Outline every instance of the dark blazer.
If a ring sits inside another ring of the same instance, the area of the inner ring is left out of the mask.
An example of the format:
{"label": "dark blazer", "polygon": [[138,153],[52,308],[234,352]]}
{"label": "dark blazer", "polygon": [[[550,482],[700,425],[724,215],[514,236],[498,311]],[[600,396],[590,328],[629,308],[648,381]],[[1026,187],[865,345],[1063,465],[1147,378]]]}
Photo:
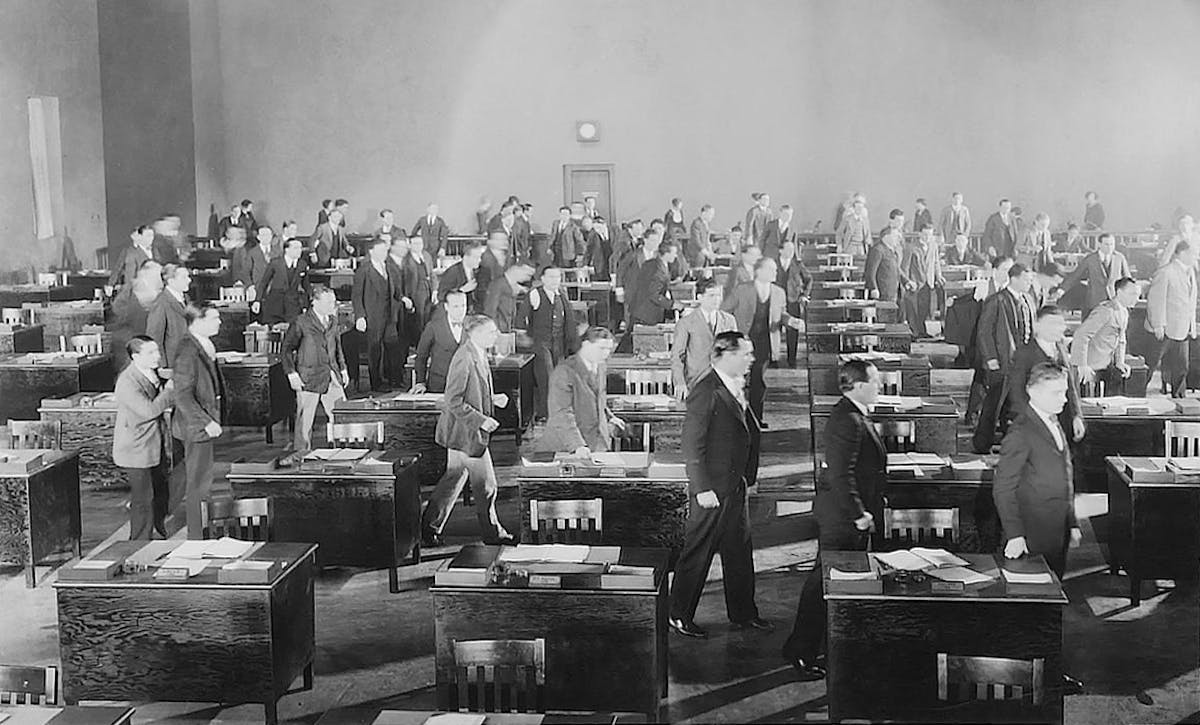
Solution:
{"label": "dark blazer", "polygon": [[347,367],[342,348],[340,330],[336,314],[331,315],[328,326],[323,326],[316,314],[310,311],[297,317],[289,326],[281,342],[281,362],[285,376],[295,372],[300,374],[304,390],[323,394],[328,391],[331,373],[341,374]]}
{"label": "dark blazer", "polygon": [[415,383],[425,383],[429,392],[441,392],[445,390],[448,372],[452,358],[460,346],[460,342],[455,340],[446,314],[439,314],[424,328],[417,347],[414,367]]}
{"label": "dark blazer", "polygon": [[1076,269],[1064,281],[1062,288],[1065,291],[1082,282],[1086,282],[1087,290],[1084,306],[1084,314],[1115,295],[1115,283],[1122,278],[1132,276],[1128,262],[1122,253],[1114,251],[1109,259],[1109,268],[1106,273],[1098,252],[1092,252],[1083,258]]}
{"label": "dark blazer", "polygon": [[149,255],[142,248],[135,244],[130,244],[123,252],[119,264],[115,265],[108,281],[108,285],[132,284],[142,263],[153,258],[153,246]]}
{"label": "dark blazer", "polygon": [[316,228],[310,240],[310,245],[312,252],[316,257],[316,266],[320,268],[329,267],[331,259],[338,258],[351,258],[353,254],[347,241],[344,230],[340,226],[334,229],[327,220]]}
{"label": "dark blazer", "polygon": [[[467,274],[461,261],[451,266],[442,273],[438,281],[437,297],[439,303],[444,303],[446,297],[451,291],[458,290],[468,283]],[[477,283],[475,289],[466,293],[468,310],[472,311],[476,309],[479,289],[478,282],[478,268],[475,273]],[[480,293],[485,294],[486,290]]]}
{"label": "dark blazer", "polygon": [[436,258],[440,250],[445,249],[448,238],[448,227],[442,217],[437,216],[431,226],[428,221],[428,215],[423,215],[412,225],[412,233],[421,235],[425,243],[425,251],[429,253]]}
{"label": "dark blazer", "polygon": [[256,244],[252,246],[242,246],[234,249],[231,256],[230,271],[232,280],[235,284],[240,283],[245,287],[255,286],[265,273],[267,262],[265,252]]}
{"label": "dark blazer", "polygon": [[517,216],[514,220],[513,226],[510,236],[510,251],[513,259],[529,263],[536,267],[538,260],[531,260],[531,247],[532,233],[529,221],[525,217]]}
{"label": "dark blazer", "polygon": [[[914,212],[912,226],[912,230],[917,233],[926,228],[933,227],[934,225],[932,218],[931,210],[927,207],[923,210]],[[948,240],[951,242],[954,240]]]}
{"label": "dark blazer", "polygon": [[482,303],[493,280],[500,278],[509,264],[509,259],[506,255],[505,263],[501,263],[492,250],[488,249],[483,254],[480,266],[476,272],[477,288],[476,299]]}
{"label": "dark blazer", "polygon": [[[791,306],[799,302],[801,297],[808,297],[813,280],[811,275],[798,257],[791,262],[786,270],[781,265],[777,266],[777,272],[776,285],[785,290],[787,303]],[[795,314],[801,314],[800,310],[796,310]]]}
{"label": "dark blazer", "polygon": [[296,260],[295,268],[289,269],[284,257],[277,257],[269,262],[259,282],[256,290],[261,303],[260,308],[260,316],[263,324],[273,324],[281,322],[289,322],[294,319],[307,307],[310,293],[310,284],[308,278],[308,261],[302,256]]}
{"label": "dark blazer", "polygon": [[[993,212],[986,221],[982,241],[982,247],[985,252],[990,247],[995,249],[998,254],[1011,257],[1015,251],[1018,235],[1015,217],[1010,216],[1009,225],[1005,226],[999,212]],[[945,240],[952,244],[954,239]]]}
{"label": "dark blazer", "polygon": [[555,220],[552,226],[550,235],[552,240],[551,247],[555,261],[570,266],[574,265],[576,257],[580,257],[586,253],[583,237],[580,227],[570,220],[563,226],[560,220]]}
{"label": "dark blazer", "polygon": [[418,264],[411,251],[401,266],[401,286],[403,294],[411,299],[414,305],[414,314],[419,316],[419,322],[423,325],[430,315],[436,282],[433,275],[434,261],[429,252],[423,252],[422,263]]}
{"label": "dark blazer", "polygon": [[189,335],[185,316],[184,307],[168,289],[163,289],[150,308],[147,319],[146,332],[158,345],[162,355],[162,360],[165,367],[173,368],[180,341]]}
{"label": "dark blazer", "polygon": [[777,258],[784,242],[791,240],[798,245],[798,233],[795,228],[791,223],[786,230],[781,231],[779,219],[773,219],[767,226],[765,238],[763,244],[763,254],[766,256]]}
{"label": "dark blazer", "polygon": [[689,492],[693,498],[705,491],[713,491],[722,501],[742,485],[752,485],[756,482],[761,432],[757,421],[749,408],[742,408],[714,369],[696,380],[688,393],[681,442],[689,484]]}
{"label": "dark blazer", "polygon": [[832,409],[824,431],[825,468],[818,479],[814,512],[823,533],[854,528],[853,522],[869,511],[881,526],[883,503],[882,494],[886,480],[886,450],[871,421],[850,399],[843,396]]}
{"label": "dark blazer", "polygon": [[371,339],[381,334],[383,338],[395,338],[398,334],[399,309],[401,305],[400,283],[394,267],[385,263],[386,279],[378,273],[368,258],[363,258],[355,271],[351,298],[355,320],[365,317],[367,325],[366,335]]}
{"label": "dark blazer", "polygon": [[1069,364],[1070,356],[1065,343],[1060,342],[1057,346],[1057,353],[1053,359],[1047,356],[1035,339],[1031,338],[1030,342],[1018,347],[1009,363],[1006,375],[1007,394],[1013,411],[1019,411],[1028,405],[1028,394],[1026,390],[1029,374],[1033,367],[1040,363],[1055,363],[1066,369],[1068,378],[1067,401],[1060,416],[1060,422],[1067,433],[1068,440],[1072,437],[1073,419],[1081,416],[1077,370]]}
{"label": "dark blazer", "polygon": [[176,389],[173,422],[176,437],[186,442],[203,442],[211,439],[204,429],[210,421],[221,422],[223,417],[224,389],[223,380],[215,360],[209,357],[194,336],[189,333],[179,342],[176,358],[172,367]]}
{"label": "dark blazer", "polygon": [[900,254],[882,241],[878,241],[869,248],[865,268],[865,285],[868,292],[878,290],[878,299],[885,301],[898,301],[900,287],[907,281],[900,263]]}
{"label": "dark blazer", "polygon": [[[1017,348],[1024,343],[1024,337],[1028,321],[1023,318],[1014,293],[1006,288],[991,295],[984,302],[977,327],[979,358],[982,365],[993,358],[999,361],[1001,371],[1006,371]],[[1031,300],[1028,307],[1032,308]],[[1030,309],[1031,316],[1034,310]]]}
{"label": "dark blazer", "polygon": [[562,318],[562,341],[553,340],[553,324],[552,315],[554,311],[547,302],[548,296],[543,287],[537,287],[530,291],[530,300],[535,294],[540,296],[539,308],[535,310],[529,305],[528,318],[528,332],[535,345],[545,346],[553,350],[557,342],[561,342],[563,355],[573,353],[579,346],[578,334],[574,312],[567,299],[565,289],[560,289],[555,298],[555,305]]}
{"label": "dark blazer", "polygon": [[[664,322],[665,314],[674,304],[670,290],[670,275],[660,257],[656,257],[647,261],[640,266],[634,288],[631,316],[633,323],[651,325]],[[626,287],[627,299],[630,290]]]}
{"label": "dark blazer", "polygon": [[435,439],[438,444],[449,449],[461,451],[472,457],[479,457],[485,452],[490,441],[490,435],[480,427],[494,412],[492,399],[493,389],[491,370],[477,349],[468,341],[464,341],[451,359],[443,403],[443,409],[436,426]]}
{"label": "dark blazer", "polygon": [[692,221],[685,251],[685,255],[692,267],[703,267],[707,259],[703,253],[712,249],[711,237],[711,230],[702,218],[698,216]]}
{"label": "dark blazer", "polygon": [[172,393],[163,386],[153,384],[144,373],[133,365],[128,365],[118,376],[115,386],[115,398],[118,405],[113,433],[112,456],[115,465],[127,468],[152,468],[160,464],[163,448],[164,413],[172,401]]}
{"label": "dark blazer", "polygon": [[534,448],[539,451],[572,452],[584,444],[594,452],[609,450],[611,434],[610,421],[613,413],[608,409],[606,392],[607,378],[606,366],[601,362],[596,375],[592,375],[577,354],[564,359],[551,373],[548,389],[548,405],[549,415],[545,431]]}
{"label": "dark blazer", "polygon": [[517,297],[510,282],[507,277],[502,275],[489,284],[483,307],[483,313],[495,322],[500,332],[507,333],[516,328],[524,328],[522,321],[518,318]]}
{"label": "dark blazer", "polygon": [[[993,482],[993,499],[1002,524],[1005,540],[1024,536],[1030,553],[1055,557],[1065,552],[1070,529],[1078,526],[1074,510],[1073,471],[1069,445],[1062,452],[1057,448],[1052,434],[1043,421],[1031,408],[1025,407],[1010,427],[1003,440]],[[1069,431],[1064,431],[1064,441],[1070,441]]]}
{"label": "dark blazer", "polygon": [[170,263],[177,264],[180,262],[180,255],[174,239],[164,235],[156,234],[152,244],[152,252],[154,260],[163,265]]}

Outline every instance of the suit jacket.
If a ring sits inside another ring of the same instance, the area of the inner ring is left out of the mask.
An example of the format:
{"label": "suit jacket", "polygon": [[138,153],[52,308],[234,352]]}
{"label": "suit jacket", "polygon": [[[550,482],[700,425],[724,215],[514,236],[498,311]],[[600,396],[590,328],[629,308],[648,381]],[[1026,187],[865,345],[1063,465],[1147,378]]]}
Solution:
{"label": "suit jacket", "polygon": [[670,290],[670,275],[660,257],[645,262],[638,271],[631,317],[634,323],[651,325],[660,323],[664,321],[666,311],[672,309],[674,303]]}
{"label": "suit jacket", "polygon": [[359,264],[354,275],[351,298],[355,320],[365,317],[367,325],[366,334],[370,337],[396,338],[398,334],[399,310],[402,305],[400,283],[395,265],[385,265],[386,278],[380,275],[368,258],[364,258]]}
{"label": "suit jacket", "polygon": [[969,236],[972,228],[972,221],[969,209],[966,205],[962,205],[956,213],[952,206],[945,207],[942,212],[939,227],[941,229],[943,238],[952,243],[955,237],[960,234]]}
{"label": "suit jacket", "polygon": [[927,208],[923,210],[914,212],[912,224],[912,231],[919,234],[923,229],[933,227],[933,223],[931,211]]}
{"label": "suit jacket", "polygon": [[1110,258],[1107,272],[1097,251],[1085,256],[1074,271],[1064,280],[1063,289],[1067,290],[1082,282],[1088,286],[1085,301],[1085,313],[1105,301],[1115,296],[1115,283],[1122,278],[1132,276],[1128,262],[1122,253],[1114,251]]}
{"label": "suit jacket", "polygon": [[585,445],[593,451],[609,451],[611,434],[610,420],[613,414],[608,408],[606,392],[607,373],[605,364],[600,364],[596,375],[591,374],[577,354],[564,359],[551,373],[548,389],[548,418],[545,431],[535,447],[537,451],[571,452]]}
{"label": "suit jacket", "polygon": [[429,392],[441,392],[445,390],[451,361],[461,342],[455,339],[446,314],[436,315],[424,329],[418,343],[414,365],[415,381],[426,385]]}
{"label": "suit jacket", "polygon": [[160,264],[177,264],[181,261],[179,249],[175,239],[164,235],[156,234],[151,247],[154,260]]}
{"label": "suit jacket", "polygon": [[424,238],[425,249],[432,257],[436,258],[441,250],[445,248],[448,238],[448,227],[443,218],[439,216],[435,217],[433,224],[429,224],[428,215],[423,215],[412,225],[412,234],[419,234]]}
{"label": "suit jacket", "polygon": [[414,307],[410,320],[415,320],[422,330],[431,313],[436,283],[433,272],[435,263],[430,253],[422,251],[422,262],[418,263],[412,252],[406,256],[401,266],[401,286],[403,294],[412,300]]}
{"label": "suit jacket", "polygon": [[[459,290],[468,283],[467,274],[461,260],[444,271],[438,281],[437,296],[439,303],[444,303],[446,296],[452,291]],[[476,288],[466,293],[468,310],[472,311],[478,308],[477,305],[478,295],[485,294],[486,290],[480,290],[478,283],[478,268],[475,272]]]}
{"label": "suit jacket", "polygon": [[871,421],[850,399],[843,396],[832,408],[824,430],[825,467],[818,479],[814,512],[822,532],[855,527],[853,522],[868,512],[881,524],[883,504],[882,492],[886,483],[886,450]]}
{"label": "suit jacket", "polygon": [[1029,317],[1025,316],[1017,300],[1016,293],[1006,288],[989,296],[984,302],[977,327],[979,355],[981,363],[994,359],[999,361],[1001,373],[1007,371],[1016,349],[1025,343],[1025,337],[1032,334],[1031,325],[1033,313],[1032,302],[1025,296]]}
{"label": "suit jacket", "polygon": [[587,252],[581,230],[573,221],[568,221],[565,225],[559,220],[555,220],[551,228],[550,236],[552,241],[551,247],[555,261],[572,267],[577,256],[581,257]]}
{"label": "suit jacket", "polygon": [[231,258],[230,266],[231,278],[235,284],[240,283],[245,287],[256,286],[264,274],[267,266],[267,260],[263,251],[257,244],[252,247],[242,246],[234,249]]}
{"label": "suit jacket", "polygon": [[[1015,251],[1018,233],[1015,217],[1010,216],[1009,225],[1005,225],[999,211],[992,213],[985,222],[985,227],[982,239],[982,247],[985,252],[990,248],[994,248],[999,255],[1011,257]],[[953,236],[946,240],[953,243]]]}
{"label": "suit jacket", "polygon": [[769,225],[775,218],[774,212],[769,208],[764,209],[756,204],[748,210],[745,218],[744,237],[748,242],[760,247],[763,247]]}
{"label": "suit jacket", "polygon": [[1095,307],[1074,333],[1071,343],[1071,363],[1076,367],[1086,365],[1094,370],[1103,370],[1110,365],[1124,362],[1127,348],[1127,334],[1129,311],[1114,300],[1106,300]]}
{"label": "suit jacket", "polygon": [[531,261],[531,251],[532,231],[528,219],[519,216],[515,218],[512,231],[510,235],[510,249],[514,259],[523,262],[527,262],[536,267],[536,263]]}
{"label": "suit jacket", "polygon": [[500,332],[507,333],[524,328],[523,322],[518,316],[517,297],[511,283],[506,276],[502,275],[489,284],[483,307],[483,313],[495,322]]}
{"label": "suit jacket", "polygon": [[173,422],[176,437],[186,442],[202,442],[212,440],[204,430],[211,421],[221,422],[223,417],[224,391],[223,379],[215,360],[209,357],[194,336],[189,333],[179,342],[176,358],[172,367],[176,389]]}
{"label": "suit jacket", "polygon": [[[723,303],[722,309],[732,313],[737,323],[737,330],[749,336],[758,302],[758,294],[756,284],[751,282],[741,284]],[[783,289],[772,283],[768,299],[770,336],[770,359],[774,361],[781,343],[781,328],[793,317],[786,312],[786,295]]]}
{"label": "suit jacket", "polygon": [[1085,207],[1085,211],[1083,223],[1086,230],[1098,230],[1103,229],[1106,217],[1103,207],[1098,201],[1096,204]]}
{"label": "suit jacket", "polygon": [[710,356],[716,333],[737,330],[737,321],[730,313],[720,310],[716,310],[715,331],[708,324],[702,311],[697,307],[682,317],[676,325],[671,353],[672,380],[678,383],[691,384],[712,368]]}
{"label": "suit jacket", "polygon": [[128,365],[118,376],[115,386],[117,410],[113,434],[112,458],[116,465],[126,468],[152,468],[160,464],[163,448],[165,423],[164,412],[172,405],[172,393],[163,386],[152,383],[148,377],[134,365]]}
{"label": "suit jacket", "polygon": [[950,265],[969,265],[980,266],[984,265],[986,261],[984,257],[969,247],[961,254],[958,252],[957,248],[953,246],[949,246],[946,252],[945,264]]}
{"label": "suit jacket", "polygon": [[1034,366],[1040,363],[1054,363],[1066,369],[1068,377],[1067,401],[1060,416],[1060,423],[1070,439],[1073,428],[1073,420],[1081,415],[1079,393],[1079,383],[1076,370],[1069,365],[1070,358],[1065,342],[1058,343],[1054,357],[1047,356],[1034,338],[1017,349],[1009,365],[1006,375],[1007,394],[1014,411],[1019,411],[1028,405],[1029,398],[1026,388],[1030,372]]}
{"label": "suit jacket", "polygon": [[153,258],[153,246],[149,254],[139,246],[131,243],[124,251],[119,264],[114,266],[107,284],[114,286],[124,284],[132,284],[142,263]]}
{"label": "suit jacket", "polygon": [[907,278],[901,266],[900,255],[888,245],[880,241],[872,245],[867,256],[865,271],[865,286],[868,291],[878,291],[878,300],[896,302],[899,298],[901,286],[907,282]]}
{"label": "suit jacket", "polygon": [[[567,299],[565,289],[559,289],[553,305],[548,304],[548,295],[543,287],[536,287],[529,292],[528,333],[536,346],[544,346],[553,351],[561,344],[562,355],[572,354],[578,347],[579,339],[574,312]],[[553,316],[556,311],[562,318],[562,338],[555,340],[553,333]],[[539,300],[537,309],[532,308],[535,297]]]}
{"label": "suit jacket", "polygon": [[1197,296],[1195,270],[1174,260],[1158,269],[1150,286],[1147,298],[1147,315],[1145,325],[1147,330],[1163,329],[1167,338],[1178,340],[1197,336],[1197,326],[1196,320]]}
{"label": "suit jacket", "polygon": [[901,274],[918,289],[944,284],[939,255],[937,249],[919,240],[904,243],[900,269]]}
{"label": "suit jacket", "polygon": [[503,264],[490,249],[485,251],[482,257],[481,264],[476,273],[477,285],[476,298],[482,303],[493,280],[503,277],[505,269],[510,265],[510,259],[506,254]]}
{"label": "suit jacket", "polygon": [[165,367],[173,368],[180,341],[189,335],[185,316],[184,307],[168,289],[163,289],[150,308],[147,319],[146,333],[157,343],[162,354],[162,360]]}
{"label": "suit jacket", "polygon": [[740,261],[734,260],[737,262],[726,277],[724,291],[724,295],[726,299],[739,287],[743,284],[754,281],[754,271],[746,268]]}
{"label": "suit jacket", "polygon": [[842,253],[855,253],[861,249],[862,253],[867,254],[867,248],[871,243],[871,236],[869,215],[865,213],[857,217],[851,210],[843,215],[836,230],[835,239],[838,251]]}
{"label": "suit jacket", "polygon": [[[1043,419],[1030,408],[1026,406],[1009,428],[1003,440],[993,482],[993,499],[1002,524],[1005,540],[1024,536],[1029,551],[1034,554],[1056,554],[1066,550],[1069,530],[1077,526],[1073,497],[1073,473],[1069,444],[1059,451],[1052,434]],[[1064,442],[1069,440],[1067,432],[1063,431]]]}
{"label": "suit jacket", "polygon": [[705,252],[712,250],[711,231],[709,226],[701,217],[697,217],[691,222],[688,240],[685,251],[685,255],[691,266],[696,268],[704,266],[706,262]]}
{"label": "suit jacket", "polygon": [[779,219],[774,219],[768,224],[763,244],[763,256],[778,258],[780,250],[785,242],[790,240],[799,246],[798,233],[793,224],[789,225],[786,230],[781,230]]}
{"label": "suit jacket", "polygon": [[281,364],[286,376],[294,372],[299,373],[305,391],[323,394],[328,391],[332,373],[336,373],[340,381],[341,374],[347,367],[341,344],[341,335],[336,314],[331,315],[328,326],[322,324],[315,313],[310,310],[296,318],[289,326],[281,342]]}
{"label": "suit jacket", "polygon": [[778,265],[776,284],[785,290],[786,300],[796,315],[801,315],[802,311],[795,307],[800,301],[801,297],[808,297],[813,281],[811,275],[797,256],[791,262],[785,270],[781,264]]}
{"label": "suit jacket", "polygon": [[722,501],[742,486],[752,485],[756,482],[761,434],[759,424],[748,407],[744,409],[727,387],[716,371],[710,371],[698,379],[688,392],[681,441],[691,496],[694,500],[699,493],[712,490]]}
{"label": "suit jacket", "polygon": [[302,256],[297,259],[294,267],[289,270],[285,258],[278,257],[270,261],[257,285],[256,291],[261,302],[260,311],[262,322],[267,325],[282,322],[291,322],[307,307],[310,293],[310,284],[308,278],[308,261]]}
{"label": "suit jacket", "polygon": [[454,354],[450,362],[442,409],[436,426],[435,439],[438,444],[446,448],[461,451],[472,457],[482,456],[490,441],[490,434],[480,428],[493,414],[493,384],[490,368],[477,348],[467,340]]}
{"label": "suit jacket", "polygon": [[341,226],[332,227],[327,220],[316,228],[310,240],[310,246],[316,257],[316,266],[322,268],[329,268],[331,259],[338,258],[350,258],[354,256]]}

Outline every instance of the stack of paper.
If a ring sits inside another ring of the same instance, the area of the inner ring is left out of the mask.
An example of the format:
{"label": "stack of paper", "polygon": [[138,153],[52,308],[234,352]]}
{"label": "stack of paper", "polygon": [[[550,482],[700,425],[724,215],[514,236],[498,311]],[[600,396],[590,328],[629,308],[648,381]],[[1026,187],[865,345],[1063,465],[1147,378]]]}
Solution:
{"label": "stack of paper", "polygon": [[499,561],[512,562],[540,562],[581,563],[586,560],[590,552],[590,547],[586,545],[571,545],[559,544],[533,545],[519,544],[514,547],[504,549],[499,556]]}
{"label": "stack of paper", "polygon": [[992,577],[964,567],[948,567],[935,569],[929,572],[930,575],[940,580],[950,582],[960,582],[965,585],[994,581]]}
{"label": "stack of paper", "polygon": [[908,571],[922,571],[944,567],[958,567],[967,566],[968,562],[943,549],[931,549],[918,547],[908,550],[902,550],[890,552],[878,552],[870,554],[878,561],[894,569]]}
{"label": "stack of paper", "polygon": [[1054,581],[1052,575],[1048,572],[1031,572],[1027,573],[1011,571],[1007,568],[1002,568],[1001,571],[1006,582],[1013,584],[1050,584]]}
{"label": "stack of paper", "polygon": [[873,580],[878,578],[877,574],[873,571],[851,572],[843,571],[831,566],[829,573],[830,581],[858,581]]}
{"label": "stack of paper", "polygon": [[304,460],[314,460],[336,462],[350,462],[359,460],[371,452],[367,449],[349,448],[328,448],[314,450],[305,455]]}
{"label": "stack of paper", "polygon": [[168,560],[175,559],[233,559],[243,557],[259,546],[258,542],[237,540],[230,537],[223,537],[216,540],[190,540],[182,542],[168,556]]}

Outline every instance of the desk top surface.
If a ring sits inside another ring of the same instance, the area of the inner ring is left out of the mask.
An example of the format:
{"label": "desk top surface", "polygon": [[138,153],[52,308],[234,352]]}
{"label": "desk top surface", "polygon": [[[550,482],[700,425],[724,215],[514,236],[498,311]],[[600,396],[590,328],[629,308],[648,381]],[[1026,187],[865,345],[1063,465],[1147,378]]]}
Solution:
{"label": "desk top surface", "polygon": [[[29,478],[49,470],[54,467],[78,458],[80,454],[78,450],[38,449],[23,449],[27,452],[34,450],[42,454],[42,461],[35,469],[28,471],[7,470],[0,466],[0,479],[13,478]],[[6,450],[0,450],[0,454],[5,454]]]}
{"label": "desk top surface", "polygon": [[629,370],[650,369],[670,369],[671,365],[670,355],[663,357],[644,357],[632,354],[623,353],[611,355],[604,364],[609,372]]}
{"label": "desk top surface", "polygon": [[0,705],[0,717],[5,715],[9,718],[1,720],[5,725],[119,725],[130,722],[135,709],[125,706],[76,706],[54,707],[30,706],[8,706]]}
{"label": "desk top surface", "polygon": [[[155,579],[151,570],[130,574],[119,574],[111,580],[84,581],[60,580],[53,583],[54,588],[75,589],[99,588],[170,589],[269,589],[279,582],[302,561],[316,552],[318,545],[309,543],[264,543],[241,559],[249,561],[275,561],[281,564],[272,582],[261,584],[223,584],[218,582],[218,569],[230,560],[224,559],[215,559],[200,573],[185,580],[173,581]],[[146,541],[119,541],[86,559],[97,561],[123,561],[146,545]]]}
{"label": "desk top surface", "polygon": [[[227,479],[234,480],[256,480],[285,482],[296,481],[338,480],[394,480],[400,471],[416,464],[420,457],[420,454],[395,451],[382,451],[369,456],[370,462],[375,464],[361,469],[357,462],[344,465],[332,464],[324,470],[304,470],[298,465],[279,467],[273,462],[251,462],[231,464]],[[381,463],[392,463],[391,469],[387,471]]]}
{"label": "desk top surface", "polygon": [[38,410],[39,414],[49,413],[76,412],[101,412],[115,414],[117,409],[117,401],[113,392],[82,392],[61,398],[44,398]]}
{"label": "desk top surface", "polygon": [[[688,481],[682,453],[627,453],[597,454],[591,459],[578,459],[568,454],[538,453],[526,458],[517,475],[518,481],[545,481],[549,480],[609,483],[617,484],[631,482],[661,482],[684,483]],[[615,459],[619,457],[625,457],[625,465],[614,465]]]}
{"label": "desk top surface", "polygon": [[111,360],[111,354],[89,355],[84,356],[64,355],[56,353],[16,353],[0,355],[0,367],[16,369],[79,369],[101,364]]}
{"label": "desk top surface", "polygon": [[808,335],[855,334],[869,334],[895,336],[911,336],[911,328],[905,323],[874,323],[852,322],[814,322],[807,325],[806,330]]}
{"label": "desk top surface", "polygon": [[904,353],[832,353],[808,352],[808,367],[837,367],[851,360],[865,360],[882,370],[906,369],[923,370],[932,370],[932,364],[928,357]]}
{"label": "desk top surface", "polygon": [[[957,416],[957,409],[954,400],[948,396],[930,396],[926,397],[910,396],[900,396],[904,403],[920,401],[920,406],[909,409],[901,408],[887,408],[881,402],[871,411],[872,417],[908,418],[926,416],[934,417]],[[827,395],[812,396],[811,415],[829,415],[833,407],[840,401],[843,396]]]}
{"label": "desk top surface", "polygon": [[[637,714],[581,713],[480,713],[476,715],[482,718],[483,725],[596,725],[645,722],[645,716]],[[431,718],[442,713],[431,711],[383,710],[371,725],[437,725],[441,720]]]}
{"label": "desk top surface", "polygon": [[[591,593],[606,594],[635,592],[640,595],[657,595],[662,578],[666,575],[670,553],[667,549],[646,547],[566,545],[562,548],[585,549],[595,552],[619,552],[614,563],[623,566],[653,568],[654,588],[645,590],[605,589],[594,587],[579,587],[543,588],[494,584],[482,585],[434,584],[430,591],[527,591],[533,594]],[[444,565],[443,569],[485,569],[497,562],[503,551],[515,549],[519,547],[478,544],[464,546],[456,556]],[[532,567],[543,562],[532,562],[510,561],[509,566],[514,569]],[[569,576],[571,567],[587,565],[563,562],[563,576]],[[553,569],[556,564],[543,564]],[[600,554],[599,559],[609,558]]]}
{"label": "desk top surface", "polygon": [[[1119,476],[1129,488],[1160,489],[1179,489],[1200,490],[1200,470],[1182,470],[1165,457],[1148,457],[1106,456],[1105,461],[1108,468]],[[1196,458],[1184,459],[1195,463]]]}
{"label": "desk top surface", "polygon": [[957,553],[958,557],[967,561],[970,569],[993,577],[992,582],[968,585],[958,592],[933,592],[931,586],[934,577],[927,576],[923,582],[899,583],[891,575],[882,575],[882,593],[838,592],[835,585],[831,591],[830,572],[833,567],[845,572],[864,572],[872,569],[867,552],[823,551],[821,555],[826,600],[941,601],[992,603],[990,602],[1011,602],[1065,605],[1068,601],[1060,582],[1041,556],[1025,557],[1019,560],[1020,571],[1048,574],[1051,583],[1041,584],[1014,585],[1007,582],[999,570],[1004,560],[1002,556],[989,554]]}

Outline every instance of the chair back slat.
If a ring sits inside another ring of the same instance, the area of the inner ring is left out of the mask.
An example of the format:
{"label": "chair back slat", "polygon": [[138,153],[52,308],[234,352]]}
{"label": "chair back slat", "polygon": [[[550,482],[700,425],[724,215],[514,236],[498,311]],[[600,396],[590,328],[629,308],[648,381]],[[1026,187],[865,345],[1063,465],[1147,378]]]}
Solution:
{"label": "chair back slat", "polygon": [[536,543],[601,543],[603,529],[602,516],[603,502],[602,498],[585,499],[543,500],[531,499],[529,503],[530,528]]}
{"label": "chair back slat", "polygon": [[1195,422],[1167,421],[1165,425],[1165,433],[1167,457],[1193,457],[1200,456],[1200,423]]}
{"label": "chair back slat", "polygon": [[880,393],[887,395],[902,395],[902,376],[901,372],[897,370],[891,371],[880,371]]}
{"label": "chair back slat", "polygon": [[882,420],[875,422],[876,430],[884,444],[886,450],[891,453],[898,453],[911,452],[916,449],[915,424],[912,420]]}
{"label": "chair back slat", "polygon": [[223,498],[200,502],[203,534],[204,539],[214,539],[226,536],[246,541],[260,541],[267,542],[272,540],[273,505],[270,497],[234,499]]}
{"label": "chair back slat", "polygon": [[939,540],[952,543],[960,540],[960,517],[958,508],[919,508],[897,509],[885,507],[883,513],[883,539],[901,539],[915,543],[924,543]]}
{"label": "chair back slat", "polygon": [[54,706],[59,704],[58,691],[58,671],[56,666],[43,666],[0,665],[0,705],[17,705]]}
{"label": "chair back slat", "polygon": [[80,352],[89,355],[97,355],[102,354],[103,348],[103,342],[102,335],[94,333],[92,334],[84,334],[74,335],[70,337],[68,343],[71,351]]}
{"label": "chair back slat", "polygon": [[626,394],[632,395],[646,395],[669,394],[673,392],[672,376],[670,370],[640,370],[632,369],[624,371]]}
{"label": "chair back slat", "polygon": [[219,300],[222,302],[247,302],[246,289],[242,286],[239,285],[231,287],[221,287],[219,290]]}
{"label": "chair back slat", "polygon": [[375,422],[336,423],[327,423],[327,443],[333,447],[370,447],[372,444],[382,446],[384,442],[384,421]]}
{"label": "chair back slat", "polygon": [[983,701],[1028,700],[1034,705],[1041,705],[1044,699],[1044,658],[1025,660],[991,657],[977,657],[937,653],[938,699],[942,701],[964,701],[973,699]]}
{"label": "chair back slat", "polygon": [[62,449],[62,421],[43,421],[13,420],[9,419],[7,423],[9,434],[9,448],[14,449]]}
{"label": "chair back slat", "polygon": [[544,712],[543,693],[545,685],[545,639],[540,638],[531,640],[489,640],[453,641],[458,710],[464,712]]}

